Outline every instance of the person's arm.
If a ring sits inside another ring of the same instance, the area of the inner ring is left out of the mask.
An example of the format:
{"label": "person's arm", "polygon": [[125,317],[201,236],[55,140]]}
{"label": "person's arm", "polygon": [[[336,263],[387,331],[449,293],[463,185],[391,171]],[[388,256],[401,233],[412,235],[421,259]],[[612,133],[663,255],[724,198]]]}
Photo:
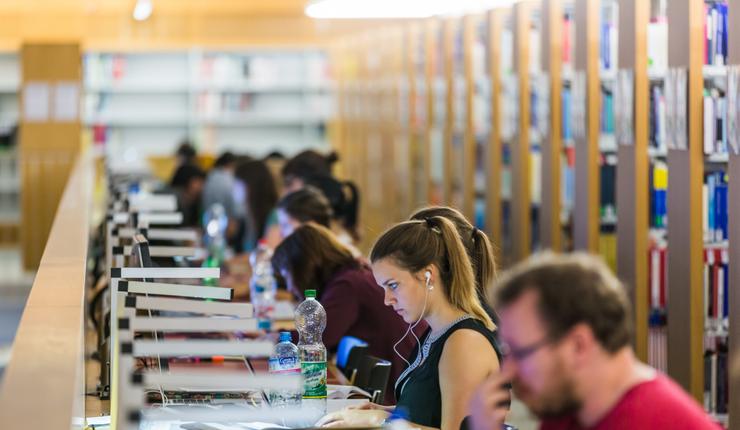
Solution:
{"label": "person's arm", "polygon": [[442,411],[441,430],[458,430],[462,421],[467,414],[468,406],[475,390],[488,376],[499,373],[499,362],[494,350],[490,343],[483,334],[473,330],[463,329],[454,332],[446,341],[439,364],[439,375],[442,400]]}
{"label": "person's arm", "polygon": [[342,338],[346,336],[349,330],[355,323],[359,317],[360,311],[360,304],[351,282],[345,279],[341,279],[325,286],[320,302],[326,311],[328,323],[322,336],[322,340],[328,351],[338,346]]}
{"label": "person's arm", "polygon": [[[440,386],[442,397],[442,416],[441,429],[436,429],[409,423],[411,427],[423,430],[459,430],[461,422],[467,414],[469,403],[477,387],[490,375],[499,373],[499,362],[491,344],[482,334],[472,330],[458,330],[451,335],[446,342],[439,365],[440,379]],[[378,426],[384,420],[391,416],[390,411],[372,407],[367,410],[361,410],[353,409],[326,415],[322,420],[317,423],[317,427],[351,427]]]}

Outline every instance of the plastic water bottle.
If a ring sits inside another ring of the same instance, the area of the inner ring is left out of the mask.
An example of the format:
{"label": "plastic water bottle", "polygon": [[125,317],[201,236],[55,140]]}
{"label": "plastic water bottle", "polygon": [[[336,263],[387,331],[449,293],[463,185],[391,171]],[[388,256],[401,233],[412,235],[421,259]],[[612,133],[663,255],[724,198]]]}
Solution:
{"label": "plastic water bottle", "polygon": [[[269,362],[269,370],[271,375],[280,376],[300,376],[301,372],[301,367],[298,347],[291,343],[291,336],[289,332],[281,332],[280,341],[273,349]],[[298,407],[301,402],[301,391],[286,390],[271,390],[270,398],[272,409]]]}
{"label": "plastic water bottle", "polygon": [[318,420],[326,413],[327,405],[327,372],[326,349],[322,341],[322,334],[326,326],[326,312],[319,302],[315,300],[316,294],[315,290],[307,290],[305,294],[306,300],[297,307],[295,314],[295,324],[300,336],[298,344],[299,356],[301,363],[301,373],[303,385],[302,396],[302,409],[309,412],[312,416],[316,414]]}
{"label": "plastic water bottle", "polygon": [[274,310],[275,303],[276,281],[273,275],[271,259],[272,259],[273,252],[263,239],[258,244],[257,248],[250,256],[250,263],[252,267],[252,277],[250,281],[250,296],[258,323],[258,328],[266,330],[270,330],[271,326],[271,316]]}

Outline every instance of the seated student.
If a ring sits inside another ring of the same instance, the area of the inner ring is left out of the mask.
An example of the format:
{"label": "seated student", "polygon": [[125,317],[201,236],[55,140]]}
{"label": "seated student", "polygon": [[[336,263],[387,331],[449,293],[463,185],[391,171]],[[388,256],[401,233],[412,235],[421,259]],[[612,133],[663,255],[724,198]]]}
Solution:
{"label": "seated student", "polygon": [[493,248],[486,234],[473,226],[468,221],[459,211],[451,207],[433,206],[419,210],[410,217],[411,220],[423,220],[430,217],[439,216],[450,220],[455,226],[471,261],[475,275],[476,287],[478,298],[485,311],[494,322],[498,323],[498,315],[488,299],[488,290],[495,281],[497,271]]}
{"label": "seated student", "polygon": [[201,225],[202,211],[201,199],[206,177],[205,173],[200,169],[193,165],[186,164],[177,169],[171,181],[170,186],[174,191],[177,197],[178,211],[182,212],[183,218],[182,226],[192,227]]}
{"label": "seated student", "polygon": [[[422,221],[407,221],[388,230],[379,238],[371,253],[373,274],[377,282],[385,291],[385,303],[395,309],[409,325],[424,319],[430,326],[421,338],[420,343],[409,357],[410,363],[396,383],[395,392],[398,402],[396,412],[405,413],[411,427],[425,429],[458,430],[467,412],[467,406],[475,388],[489,376],[498,373],[500,356],[494,334],[494,325],[479,303],[476,292],[473,269],[453,223],[443,217],[432,217]],[[327,415],[317,425],[322,426],[377,426],[390,417],[392,409],[368,403],[344,411]]]}
{"label": "seated student", "polygon": [[313,223],[331,229],[332,211],[328,201],[318,189],[310,186],[290,193],[285,196],[278,202],[277,209],[277,214],[278,226],[282,239],[288,236],[298,227],[307,223]]}
{"label": "seated student", "polygon": [[224,152],[215,162],[206,180],[203,192],[203,204],[204,210],[208,210],[215,204],[219,204],[224,208],[228,221],[226,235],[232,245],[232,240],[238,235],[240,228],[240,223],[245,219],[245,209],[243,204],[237,204],[234,195],[234,189],[235,179],[234,174],[237,157],[230,152]]}
{"label": "seated student", "polygon": [[719,430],[720,426],[710,421],[700,406],[672,380],[637,359],[630,344],[632,333],[631,311],[625,288],[601,259],[585,254],[562,254],[544,253],[532,257],[504,274],[498,282],[496,297],[501,320],[501,337],[508,345],[501,373],[487,380],[479,389],[470,405],[472,428],[476,430],[500,429],[502,412],[497,410],[497,404],[508,397],[508,393],[500,388],[503,383],[511,380],[516,396],[542,420],[541,428],[547,430],[588,429],[632,429]]}
{"label": "seated student", "polygon": [[356,245],[360,240],[360,227],[358,222],[359,204],[359,192],[355,184],[350,181],[340,181],[330,175],[317,174],[303,177],[304,186],[312,186],[320,190],[328,200],[332,209],[333,215],[334,230],[342,242],[347,245]]}
{"label": "seated student", "polygon": [[342,231],[340,227],[333,221],[333,213],[328,201],[320,191],[312,186],[308,186],[300,190],[291,193],[282,198],[278,203],[277,216],[279,230],[282,238],[284,238],[291,234],[297,227],[306,223],[314,223],[330,229],[351,252],[357,258],[362,257],[362,254],[354,245],[345,243],[339,236]]}
{"label": "seated student", "polygon": [[327,175],[332,175],[332,165],[338,161],[339,157],[335,151],[325,155],[313,150],[307,150],[296,155],[285,164],[282,170],[283,186],[283,193],[287,194],[304,187],[304,178],[314,174]]}
{"label": "seated student", "polygon": [[271,229],[269,225],[274,225],[270,218],[273,214],[278,198],[272,175],[264,162],[259,160],[249,160],[236,165],[235,176],[243,184],[245,196],[246,229],[244,251],[249,253],[257,246],[257,242],[262,238],[267,238],[270,244],[277,242],[277,228]]}
{"label": "seated student", "polygon": [[[394,349],[405,355],[411,352],[415,342],[414,337],[404,337],[408,327],[400,316],[392,309],[383,305],[383,292],[376,284],[370,268],[353,257],[349,249],[340,243],[328,229],[319,225],[307,224],[297,228],[274,250],[273,268],[285,278],[289,289],[303,301],[305,290],[316,290],[317,298],[327,312],[327,325],[322,338],[323,342],[329,351],[335,351],[344,336],[353,336],[368,343],[368,355],[392,362],[391,374],[397,377],[401,373],[404,362],[396,353]],[[393,404],[393,384],[390,380],[385,399],[386,404]],[[419,334],[426,328],[420,325],[416,330]]]}

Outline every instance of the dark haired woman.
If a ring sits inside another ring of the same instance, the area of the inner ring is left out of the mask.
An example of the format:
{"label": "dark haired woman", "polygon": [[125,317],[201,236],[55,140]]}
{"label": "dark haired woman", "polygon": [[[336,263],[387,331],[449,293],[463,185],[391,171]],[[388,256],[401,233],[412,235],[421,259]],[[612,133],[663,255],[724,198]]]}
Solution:
{"label": "dark haired woman", "polygon": [[[385,292],[385,303],[392,306],[410,325],[423,319],[430,325],[420,340],[421,344],[409,357],[409,365],[396,383],[397,410],[403,410],[412,428],[451,430],[458,430],[466,415],[468,404],[476,387],[490,375],[498,373],[501,356],[498,344],[493,334],[495,326],[480,304],[477,296],[472,266],[454,224],[444,217],[434,217],[419,221],[407,221],[388,230],[378,239],[371,253],[373,276]],[[348,410],[327,415],[316,425],[361,427],[379,425],[391,416],[391,409],[369,403],[364,403]]]}
{"label": "dark haired woman", "polygon": [[494,322],[498,321],[498,316],[489,299],[487,292],[496,280],[497,270],[493,247],[486,234],[476,228],[455,208],[440,206],[432,206],[419,210],[411,216],[409,220],[421,220],[437,216],[450,220],[455,226],[471,261],[473,267],[478,298],[485,311]]}
{"label": "dark haired woman", "polygon": [[269,220],[278,200],[278,196],[273,178],[268,167],[262,160],[250,160],[240,163],[235,170],[235,176],[244,186],[246,209],[246,233],[244,251],[249,252],[255,248],[260,238],[267,237],[269,243],[276,243],[278,235],[277,228],[268,229],[268,225],[275,225],[274,220]]}
{"label": "dark haired woman", "polygon": [[[326,310],[328,323],[322,339],[329,351],[335,351],[344,336],[354,336],[369,344],[368,355],[390,361],[393,380],[401,373],[404,362],[394,350],[394,346],[404,357],[410,352],[416,341],[410,336],[399,343],[408,327],[400,316],[392,309],[383,305],[383,291],[377,286],[370,268],[353,257],[351,251],[339,242],[333,233],[322,226],[307,224],[297,228],[275,249],[273,260],[274,269],[286,279],[288,289],[303,300],[305,290],[316,290],[318,300]],[[393,384],[390,380],[385,399],[385,404],[393,404]],[[425,329],[419,326],[419,334]]]}
{"label": "dark haired woman", "polygon": [[283,187],[283,192],[288,193],[303,188],[304,184],[304,179],[309,176],[317,174],[324,175],[332,175],[332,165],[338,161],[339,157],[335,151],[325,155],[313,150],[307,150],[298,154],[288,161],[282,169]]}
{"label": "dark haired woman", "polygon": [[321,191],[313,187],[309,186],[288,194],[279,201],[277,207],[277,217],[280,234],[283,238],[288,237],[298,226],[308,223],[313,223],[331,229],[333,213],[328,201]]}
{"label": "dark haired woman", "polygon": [[360,240],[360,232],[358,220],[359,202],[360,197],[359,192],[355,184],[350,181],[340,181],[333,177],[328,175],[312,175],[304,178],[304,184],[307,186],[312,186],[321,191],[328,200],[333,212],[334,229],[341,241],[346,244],[356,245]]}

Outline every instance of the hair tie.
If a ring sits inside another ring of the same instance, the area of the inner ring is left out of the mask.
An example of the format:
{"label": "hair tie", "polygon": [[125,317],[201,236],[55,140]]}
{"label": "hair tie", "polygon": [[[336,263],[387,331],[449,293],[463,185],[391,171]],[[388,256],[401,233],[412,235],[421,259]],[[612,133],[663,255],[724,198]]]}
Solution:
{"label": "hair tie", "polygon": [[429,228],[433,228],[434,227],[434,223],[433,225],[431,218],[425,218],[425,220]]}
{"label": "hair tie", "polygon": [[474,227],[472,233],[472,237],[470,237],[474,240],[476,237],[479,230],[478,229]]}

